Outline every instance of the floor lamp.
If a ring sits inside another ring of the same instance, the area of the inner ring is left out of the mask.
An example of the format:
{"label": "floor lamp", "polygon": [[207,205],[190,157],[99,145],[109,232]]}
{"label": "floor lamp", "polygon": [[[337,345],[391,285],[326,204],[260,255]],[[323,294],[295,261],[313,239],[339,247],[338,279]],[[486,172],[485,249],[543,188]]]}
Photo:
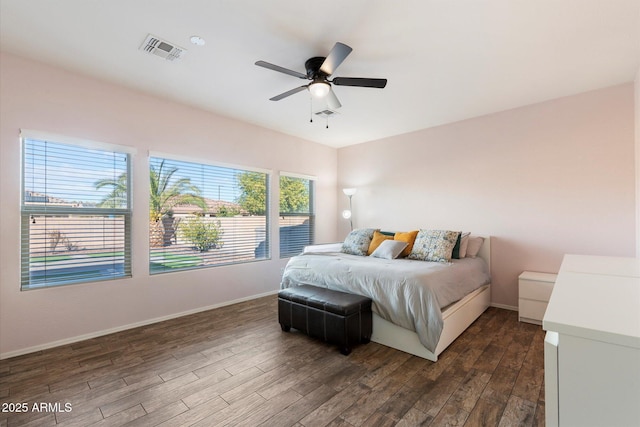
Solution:
{"label": "floor lamp", "polygon": [[355,188],[345,188],[344,187],[343,192],[349,199],[349,209],[343,210],[342,215],[344,219],[348,219],[350,222],[350,227],[351,231],[353,231],[352,210],[352,196],[356,193],[357,189]]}

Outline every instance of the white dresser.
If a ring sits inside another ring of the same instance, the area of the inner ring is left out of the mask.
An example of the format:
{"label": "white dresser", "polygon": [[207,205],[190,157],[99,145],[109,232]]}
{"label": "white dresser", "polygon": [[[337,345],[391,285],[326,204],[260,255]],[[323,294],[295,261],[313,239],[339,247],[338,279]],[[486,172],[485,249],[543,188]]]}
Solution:
{"label": "white dresser", "polygon": [[518,307],[519,321],[541,325],[557,276],[556,274],[535,272],[526,271],[519,275],[519,302]]}
{"label": "white dresser", "polygon": [[543,328],[548,331],[545,341],[545,376],[546,426],[606,426],[617,427],[640,426],[640,259],[627,258],[565,255],[543,321]]}

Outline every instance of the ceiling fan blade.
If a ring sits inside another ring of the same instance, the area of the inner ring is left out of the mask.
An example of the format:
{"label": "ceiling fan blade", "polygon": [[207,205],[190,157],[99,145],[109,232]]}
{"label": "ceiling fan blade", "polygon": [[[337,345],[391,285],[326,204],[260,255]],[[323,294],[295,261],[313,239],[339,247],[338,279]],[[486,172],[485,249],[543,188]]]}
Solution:
{"label": "ceiling fan blade", "polygon": [[352,51],[352,48],[345,44],[337,42],[331,50],[321,66],[319,70],[327,75],[332,75],[338,67]]}
{"label": "ceiling fan blade", "polygon": [[260,61],[255,62],[255,65],[259,66],[279,72],[303,79],[307,79],[307,75],[296,71],[292,70],[260,60]]}
{"label": "ceiling fan blade", "polygon": [[307,89],[307,85],[303,85],[303,86],[298,87],[278,95],[271,98],[269,99],[272,101],[278,101],[289,96],[299,92],[303,90]]}
{"label": "ceiling fan blade", "polygon": [[342,105],[335,94],[333,90],[334,89],[331,89],[326,97],[328,109],[335,110],[341,107]]}
{"label": "ceiling fan blade", "polygon": [[336,77],[330,82],[336,85],[351,86],[361,87],[380,88],[385,88],[388,79],[362,78],[340,77]]}

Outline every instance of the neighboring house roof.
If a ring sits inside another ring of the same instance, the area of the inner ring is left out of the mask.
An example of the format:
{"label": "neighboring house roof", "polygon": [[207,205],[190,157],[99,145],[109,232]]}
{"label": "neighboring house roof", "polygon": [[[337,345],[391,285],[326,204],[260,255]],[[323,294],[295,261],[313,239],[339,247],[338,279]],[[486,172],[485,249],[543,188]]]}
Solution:
{"label": "neighboring house roof", "polygon": [[238,211],[242,215],[246,215],[248,214],[246,210],[242,209],[240,205],[236,203],[226,201],[204,198],[204,200],[207,205],[206,211],[202,212],[201,207],[194,204],[183,204],[174,206],[172,210],[174,215],[187,215],[195,213],[202,213],[209,215],[216,215],[220,212],[221,208],[225,209]]}
{"label": "neighboring house roof", "polygon": [[80,207],[88,207],[94,205],[81,202],[69,201],[52,196],[49,196],[43,193],[33,191],[25,190],[25,204],[42,204],[63,206]]}

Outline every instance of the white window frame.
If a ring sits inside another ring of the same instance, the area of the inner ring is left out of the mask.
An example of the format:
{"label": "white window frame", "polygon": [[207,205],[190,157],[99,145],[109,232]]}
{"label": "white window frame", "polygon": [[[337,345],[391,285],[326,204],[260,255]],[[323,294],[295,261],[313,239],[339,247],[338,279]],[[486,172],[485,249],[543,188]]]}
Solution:
{"label": "white window frame", "polygon": [[[149,234],[150,243],[149,248],[149,270],[151,275],[170,273],[176,272],[219,267],[240,264],[258,262],[271,259],[271,238],[270,233],[271,214],[270,210],[271,200],[271,181],[273,178],[273,174],[271,170],[241,165],[204,160],[200,158],[196,158],[189,156],[179,155],[162,152],[150,151],[148,164],[151,169],[153,158],[179,162],[185,162],[208,167],[224,168],[234,170],[245,172],[252,172],[264,174],[266,178],[265,188],[266,192],[265,221],[265,237],[263,247],[265,253],[265,257],[258,257],[250,259],[234,260],[230,260],[226,262],[218,262],[210,264],[189,266],[163,270],[153,266],[153,259],[159,255],[154,252],[151,243],[151,228]],[[151,213],[149,210],[149,218]]]}
{"label": "white window frame", "polygon": [[[21,261],[21,290],[23,291],[83,283],[100,282],[110,280],[124,279],[132,277],[131,265],[132,251],[131,246],[132,200],[132,169],[133,157],[136,150],[130,147],[100,142],[37,131],[23,129],[20,133],[21,155],[20,185],[21,189],[21,247],[20,251]],[[26,193],[25,182],[25,152],[27,140],[42,141],[116,153],[126,155],[127,173],[127,208],[68,207],[60,206],[41,206],[25,204]],[[29,251],[29,232],[31,224],[34,218],[40,216],[55,216],[53,215],[92,216],[122,216],[124,221],[124,238],[123,273],[79,279],[72,276],[66,280],[60,280],[32,283],[30,266],[31,258]]]}

